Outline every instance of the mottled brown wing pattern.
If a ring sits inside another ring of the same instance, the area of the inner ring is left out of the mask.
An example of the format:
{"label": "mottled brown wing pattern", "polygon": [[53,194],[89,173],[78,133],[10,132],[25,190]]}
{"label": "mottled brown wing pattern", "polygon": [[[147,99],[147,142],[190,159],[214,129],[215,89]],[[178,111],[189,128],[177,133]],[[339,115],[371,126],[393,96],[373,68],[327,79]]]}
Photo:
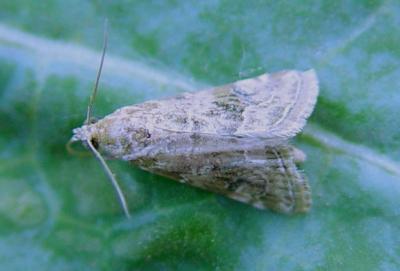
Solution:
{"label": "mottled brown wing pattern", "polygon": [[305,176],[298,170],[295,164],[295,149],[287,145],[273,147],[267,147],[263,149],[201,154],[195,154],[170,157],[166,154],[160,154],[152,158],[145,157],[132,161],[134,163],[147,170],[199,188],[218,193],[239,201],[250,204],[258,208],[266,208],[283,213],[299,213],[308,211],[311,205],[311,191]]}

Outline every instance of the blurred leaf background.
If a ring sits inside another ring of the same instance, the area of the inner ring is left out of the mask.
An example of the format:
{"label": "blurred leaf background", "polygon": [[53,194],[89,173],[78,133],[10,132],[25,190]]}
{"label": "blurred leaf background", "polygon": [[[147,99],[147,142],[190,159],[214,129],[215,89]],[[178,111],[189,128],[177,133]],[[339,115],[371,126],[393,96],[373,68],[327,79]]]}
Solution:
{"label": "blurred leaf background", "polygon": [[[400,29],[400,2],[392,0],[303,1],[235,1],[219,0],[191,1],[122,1],[1,0],[0,5],[0,267],[4,270],[400,270]],[[305,130],[294,142],[307,153],[308,159],[303,167],[312,184],[314,205],[309,215],[289,217],[260,210],[144,172],[119,161],[112,161],[111,165],[126,192],[133,217],[129,220],[124,218],[113,191],[97,162],[91,157],[73,157],[64,150],[72,129],[82,124],[100,57],[104,17],[109,19],[109,46],[95,110],[97,116],[103,116],[122,106],[224,83],[282,69],[316,69],[320,79],[321,92],[316,109]]]}

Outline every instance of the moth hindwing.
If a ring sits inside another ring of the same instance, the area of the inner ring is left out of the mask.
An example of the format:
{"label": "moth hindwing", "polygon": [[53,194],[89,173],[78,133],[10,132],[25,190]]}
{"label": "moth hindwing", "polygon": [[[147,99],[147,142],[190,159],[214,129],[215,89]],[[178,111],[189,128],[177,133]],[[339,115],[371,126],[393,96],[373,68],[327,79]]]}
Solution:
{"label": "moth hindwing", "polygon": [[200,188],[219,193],[236,200],[250,204],[258,208],[268,208],[279,212],[288,213],[307,212],[311,204],[311,194],[307,179],[296,167],[296,163],[304,159],[305,155],[299,150],[291,146],[288,141],[302,129],[313,110],[318,94],[318,83],[316,74],[312,69],[305,72],[290,70],[271,74],[267,74],[226,85],[162,100],[156,100],[121,108],[93,124],[88,124],[74,130],[74,140],[89,140],[95,143],[99,151],[115,158],[128,161],[144,169]]}

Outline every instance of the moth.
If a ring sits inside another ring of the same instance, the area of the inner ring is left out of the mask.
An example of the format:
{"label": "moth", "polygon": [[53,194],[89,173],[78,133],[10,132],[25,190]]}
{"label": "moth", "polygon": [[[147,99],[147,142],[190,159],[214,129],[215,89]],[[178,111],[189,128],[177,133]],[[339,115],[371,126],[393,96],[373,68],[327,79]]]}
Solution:
{"label": "moth", "polygon": [[[288,70],[270,74],[266,74],[225,85],[191,93],[184,93],[178,96],[161,100],[154,100],[121,108],[94,123],[90,121],[91,106],[89,106],[86,123],[73,131],[71,142],[82,141],[91,149],[103,165],[118,194],[126,215],[130,215],[123,195],[114,177],[101,155],[126,161],[143,169],[196,187],[217,193],[262,209],[268,208],[274,211],[289,214],[307,212],[312,204],[311,191],[306,176],[296,166],[305,159],[305,153],[289,144],[289,140],[302,130],[315,105],[319,91],[317,76],[314,70],[302,71]],[[99,78],[104,57],[105,47],[97,78]],[[94,93],[97,89],[97,79]]]}

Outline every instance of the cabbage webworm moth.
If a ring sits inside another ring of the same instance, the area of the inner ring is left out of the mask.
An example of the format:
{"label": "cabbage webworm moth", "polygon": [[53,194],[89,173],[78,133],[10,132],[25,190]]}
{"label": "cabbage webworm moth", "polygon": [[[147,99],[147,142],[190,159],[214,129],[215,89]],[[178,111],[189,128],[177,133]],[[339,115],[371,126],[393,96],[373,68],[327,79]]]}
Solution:
{"label": "cabbage webworm moth", "polygon": [[307,180],[303,173],[297,169],[296,164],[304,160],[305,156],[302,152],[289,144],[289,140],[301,131],[313,110],[318,94],[318,82],[316,74],[313,70],[303,71],[289,70],[271,74],[266,74],[225,85],[166,99],[149,101],[139,104],[124,107],[93,123],[91,121],[91,110],[97,88],[106,46],[106,41],[94,91],[89,106],[86,121],[82,127],[74,129],[71,142],[82,141],[91,149],[102,164],[116,189],[125,212],[129,216],[128,208],[123,195],[114,177],[100,153],[105,154],[110,157],[127,161],[145,170],[197,187],[221,194],[233,199],[250,204],[258,208],[265,208],[284,213],[299,213],[308,211],[311,205],[311,191]]}

